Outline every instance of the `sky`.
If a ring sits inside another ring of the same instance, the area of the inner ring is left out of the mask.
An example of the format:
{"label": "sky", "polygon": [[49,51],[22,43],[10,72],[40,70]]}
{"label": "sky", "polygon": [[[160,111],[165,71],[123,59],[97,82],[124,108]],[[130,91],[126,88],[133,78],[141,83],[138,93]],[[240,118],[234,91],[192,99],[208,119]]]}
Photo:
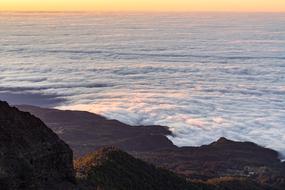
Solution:
{"label": "sky", "polygon": [[236,11],[238,12],[242,11],[251,12],[285,12],[285,0],[0,0],[0,11]]}

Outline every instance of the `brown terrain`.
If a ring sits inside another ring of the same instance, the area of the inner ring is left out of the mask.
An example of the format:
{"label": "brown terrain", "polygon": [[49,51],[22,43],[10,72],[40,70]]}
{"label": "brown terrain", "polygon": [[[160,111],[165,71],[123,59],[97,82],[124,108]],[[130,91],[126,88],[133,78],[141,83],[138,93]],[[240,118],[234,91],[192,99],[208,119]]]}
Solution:
{"label": "brown terrain", "polygon": [[202,180],[211,183],[218,183],[220,179],[228,179],[232,177],[235,179],[244,178],[249,179],[269,188],[276,189],[285,189],[285,164],[280,161],[278,153],[273,150],[261,147],[251,142],[237,142],[222,138],[211,144],[198,147],[176,147],[166,136],[171,134],[167,127],[159,126],[130,126],[115,120],[109,120],[101,116],[87,112],[75,111],[64,111],[28,106],[16,106],[21,110],[29,112],[39,118],[72,148],[77,159],[86,154],[91,153],[99,149],[103,146],[115,146],[127,152],[136,157],[160,167],[168,169],[182,176],[186,177],[191,181],[195,180],[198,182]]}

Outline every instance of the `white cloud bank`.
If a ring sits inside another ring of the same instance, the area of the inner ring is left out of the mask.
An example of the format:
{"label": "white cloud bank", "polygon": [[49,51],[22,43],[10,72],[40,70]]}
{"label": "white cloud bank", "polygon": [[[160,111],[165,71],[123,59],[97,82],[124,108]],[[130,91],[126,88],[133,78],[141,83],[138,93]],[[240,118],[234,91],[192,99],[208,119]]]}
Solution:
{"label": "white cloud bank", "polygon": [[52,14],[33,17],[9,14],[0,16],[0,98],[21,103],[50,106],[56,104],[59,108],[86,110],[134,125],[145,125],[156,124],[169,126],[175,136],[169,137],[176,145],[199,145],[209,143],[222,136],[237,140],[249,140],[285,153],[285,59],[284,16],[271,14],[265,16],[261,14],[249,17],[236,14],[227,16],[202,14],[172,15],[112,15],[80,15],[76,14],[56,16]]}

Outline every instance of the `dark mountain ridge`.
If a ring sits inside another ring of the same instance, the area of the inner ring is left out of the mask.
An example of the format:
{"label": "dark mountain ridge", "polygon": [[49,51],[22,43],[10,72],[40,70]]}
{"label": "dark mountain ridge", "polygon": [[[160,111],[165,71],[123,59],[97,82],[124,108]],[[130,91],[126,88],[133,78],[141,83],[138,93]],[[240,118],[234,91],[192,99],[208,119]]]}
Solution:
{"label": "dark mountain ridge", "polygon": [[109,120],[99,115],[87,112],[79,111],[64,111],[53,109],[42,108],[31,106],[16,106],[21,110],[29,112],[39,118],[50,128],[72,147],[74,153],[77,158],[102,147],[103,146],[115,146],[126,151],[151,151],[165,149],[177,148],[166,136],[171,134],[167,127],[161,126],[138,126],[134,127],[115,120]]}

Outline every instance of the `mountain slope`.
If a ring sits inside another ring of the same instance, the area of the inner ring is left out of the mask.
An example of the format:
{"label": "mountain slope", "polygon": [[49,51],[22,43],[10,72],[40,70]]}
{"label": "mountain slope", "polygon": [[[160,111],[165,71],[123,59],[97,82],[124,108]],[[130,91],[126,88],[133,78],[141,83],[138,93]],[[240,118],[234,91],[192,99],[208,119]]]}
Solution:
{"label": "mountain slope", "polygon": [[163,169],[157,168],[138,159],[137,159],[118,149],[113,147],[103,148],[80,159],[75,162],[75,166],[77,173],[77,175],[86,180],[89,186],[95,185],[99,188],[109,190],[154,190],[158,189],[165,190],[183,190],[192,189],[194,190],[199,188],[199,186],[188,183],[185,179],[179,177],[173,173]]}
{"label": "mountain slope", "polygon": [[79,181],[79,186],[81,190],[90,190],[95,188],[99,190],[274,190],[271,188],[267,188],[262,186],[257,183],[245,178],[241,178],[229,177],[213,179],[206,181],[194,181],[188,180],[169,171],[155,166],[135,158],[128,154],[114,147],[107,147],[99,150],[86,156],[81,158],[75,162],[75,167]]}
{"label": "mountain slope", "polygon": [[28,113],[19,111],[17,108],[10,107],[6,102],[0,102],[0,190],[10,190],[19,189],[23,190],[38,189],[57,189],[62,185],[66,187],[72,186],[75,180],[72,163],[73,159],[72,152],[68,145],[58,138],[56,134],[37,118]]}

